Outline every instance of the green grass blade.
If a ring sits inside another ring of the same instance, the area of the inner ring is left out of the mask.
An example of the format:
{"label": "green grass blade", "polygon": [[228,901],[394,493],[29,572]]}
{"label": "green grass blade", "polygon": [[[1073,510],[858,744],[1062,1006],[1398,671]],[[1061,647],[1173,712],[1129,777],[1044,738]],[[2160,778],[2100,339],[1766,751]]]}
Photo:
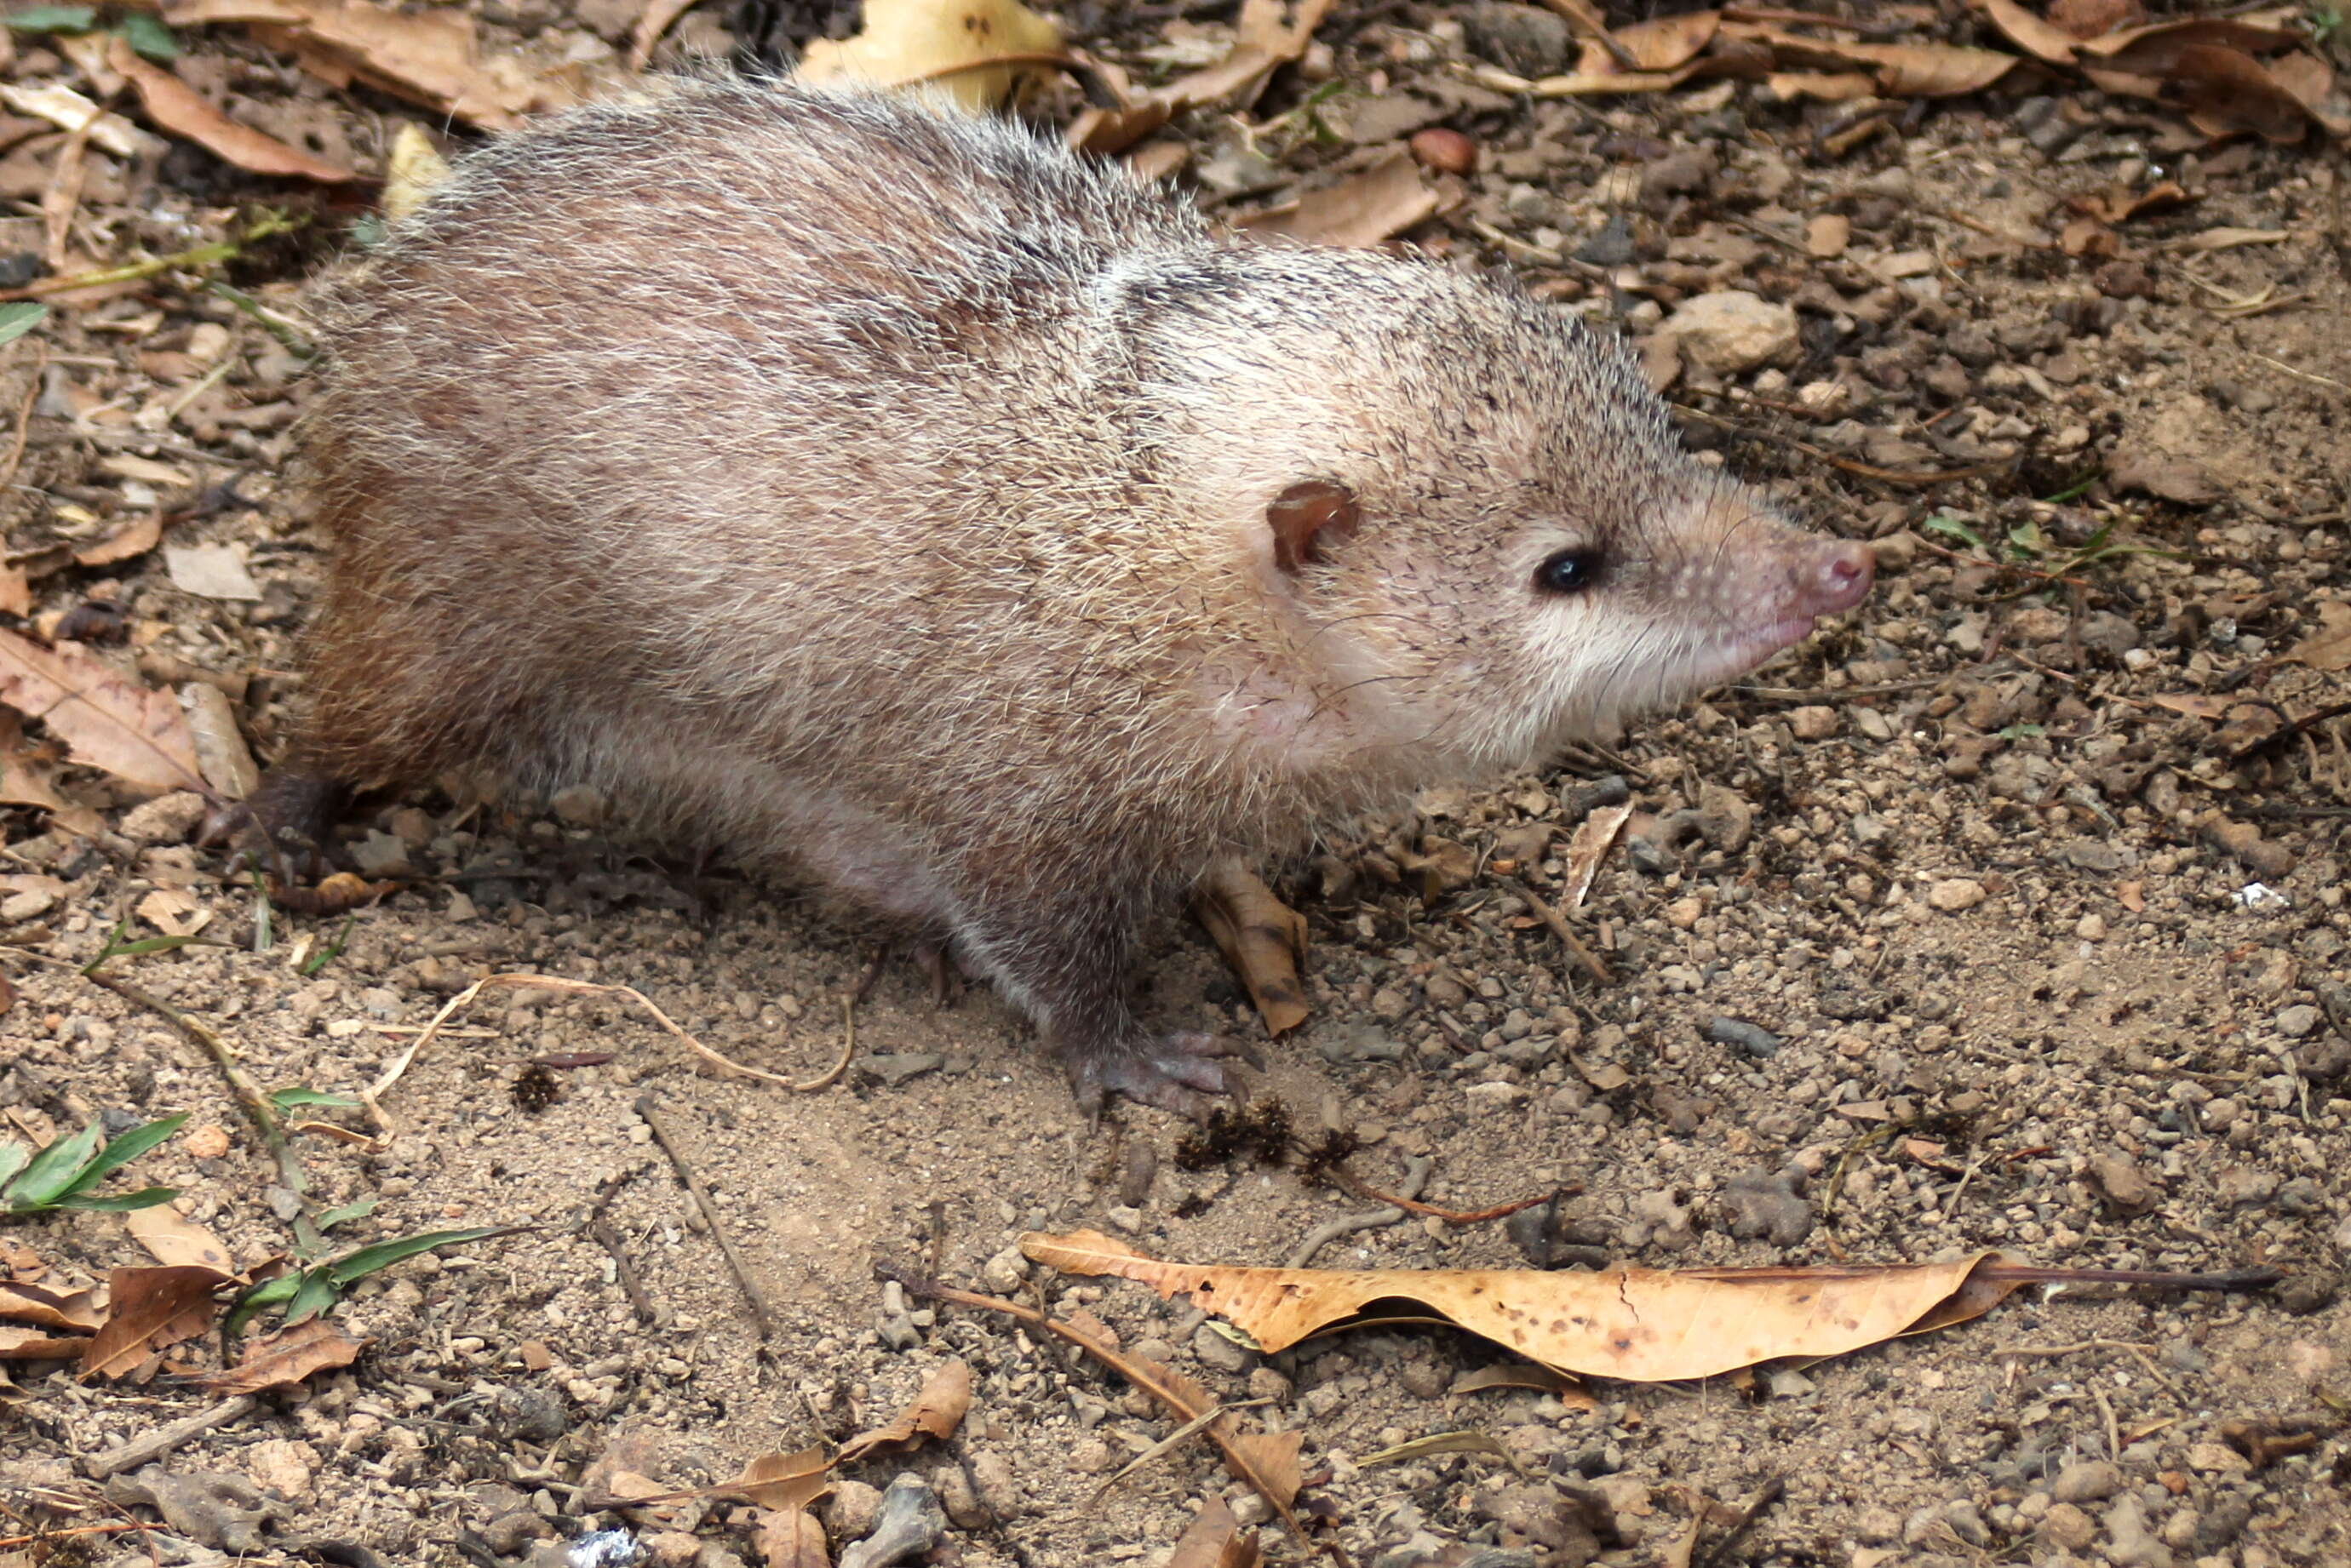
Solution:
{"label": "green grass blade", "polygon": [[178,1189],[165,1187],[150,1187],[125,1195],[107,1196],[73,1195],[57,1199],[55,1206],[59,1208],[103,1211],[128,1211],[153,1207],[169,1201],[176,1196]]}
{"label": "green grass blade", "polygon": [[77,1176],[96,1152],[100,1136],[99,1125],[95,1121],[76,1133],[55,1140],[38,1152],[3,1195],[10,1207],[20,1210],[47,1206],[70,1188]]}
{"label": "green grass blade", "polygon": [[501,1233],[508,1227],[486,1227],[465,1230],[429,1232],[365,1246],[323,1267],[340,1288],[394,1263],[444,1246],[460,1244]]}
{"label": "green grass blade", "polygon": [[88,1191],[107,1175],[152,1149],[174,1135],[190,1118],[191,1113],[182,1112],[137,1127],[109,1143],[79,1170],[58,1198],[75,1197]]}

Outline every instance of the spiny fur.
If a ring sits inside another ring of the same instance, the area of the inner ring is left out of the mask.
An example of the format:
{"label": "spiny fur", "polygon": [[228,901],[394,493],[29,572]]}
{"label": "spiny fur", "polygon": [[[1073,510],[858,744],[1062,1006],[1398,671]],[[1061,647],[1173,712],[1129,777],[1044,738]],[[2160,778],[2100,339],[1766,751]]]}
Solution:
{"label": "spiny fur", "polygon": [[[1135,923],[1222,854],[1291,846],[1318,816],[1384,803],[1433,780],[1531,764],[1561,741],[1740,667],[1719,621],[1799,541],[1745,493],[1678,452],[1661,407],[1622,349],[1528,297],[1384,254],[1272,248],[1217,239],[1189,209],[1002,124],[875,97],[701,82],[647,101],[580,110],[482,151],[321,304],[329,364],[308,426],[312,493],[340,544],[313,645],[312,714],[289,771],[364,785],[483,763],[525,783],[590,782],[655,826],[723,843],[757,862],[799,866],[955,939],[1086,1066],[1144,1052],[1120,987]],[[1343,483],[1362,501],[1363,531],[1294,576],[1276,569],[1264,522],[1270,499],[1307,478]],[[1608,595],[1537,613],[1526,587],[1543,556],[1564,545],[1606,547],[1616,566]]]}

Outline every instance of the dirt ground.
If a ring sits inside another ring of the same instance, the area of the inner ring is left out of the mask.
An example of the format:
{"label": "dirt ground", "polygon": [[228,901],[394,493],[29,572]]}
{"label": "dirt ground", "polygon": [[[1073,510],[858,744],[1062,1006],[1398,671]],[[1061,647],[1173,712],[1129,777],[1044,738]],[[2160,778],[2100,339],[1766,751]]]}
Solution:
{"label": "dirt ground", "polygon": [[[1406,244],[1489,265],[1642,338],[1693,443],[1773,485],[1817,527],[1881,541],[1879,591],[1764,671],[1533,776],[1428,791],[1408,819],[1334,826],[1325,855],[1275,879],[1311,924],[1310,1023],[1270,1043],[1206,938],[1171,911],[1142,978],[1155,1018],[1256,1042],[1249,1095],[1355,1135],[1361,1180],[1459,1211],[1561,1194],[1513,1221],[1448,1226],[1245,1158],[1183,1168],[1180,1123],[1128,1107],[1090,1128],[1024,1023],[984,989],[942,1009],[883,931],[822,898],[607,843],[582,800],[466,810],[437,794],[386,803],[350,826],[360,860],[409,885],[350,919],[277,910],[272,950],[255,951],[256,898],[190,841],[201,804],[63,770],[64,812],[7,806],[0,1114],[20,1138],[193,1111],[191,1129],[134,1167],[248,1264],[287,1251],[300,1209],[214,1064],[161,1014],[77,975],[123,916],[225,940],[114,961],[109,971],[216,1029],[259,1085],[355,1094],[471,981],[514,971],[637,988],[711,1049],[791,1079],[824,1074],[860,988],[850,1072],[814,1094],[718,1075],[623,997],[487,990],[365,1115],[306,1113],[377,1139],[298,1137],[313,1209],[374,1199],[337,1240],[528,1225],[370,1275],[332,1314],[364,1353],[198,1431],[158,1462],[266,1489],[258,1541],[68,1532],[155,1513],[93,1479],[98,1455],[220,1401],[179,1377],[82,1382],[69,1363],[0,1363],[0,1563],[561,1563],[572,1532],[622,1529],[664,1563],[757,1562],[741,1504],[580,1517],[615,1470],[683,1489],[886,1421],[950,1358],[974,1369],[974,1407],[951,1444],[856,1465],[823,1511],[839,1546],[871,1529],[880,1489],[910,1471],[946,1510],[929,1563],[1046,1568],[1162,1562],[1208,1494],[1265,1512],[1197,1443],[1102,1486],[1177,1424],[1102,1369],[998,1315],[906,1298],[888,1270],[1075,1310],[1304,1441],[1304,1510],[1322,1538],[1379,1568],[1692,1562],[1816,1564],[1850,1568],[2032,1563],[2256,1568],[2351,1563],[2351,1174],[2350,642],[2351,289],[2339,151],[2199,134],[2166,108],[2068,83],[1880,104],[1884,124],[1736,79],[1630,97],[1542,99],[1481,86],[1462,61],[1544,76],[1565,33],[1537,11],[1345,4],[1249,115],[1179,119],[1180,179],[1225,213],[1347,173],[1373,149],[1435,126],[1464,133],[1479,162]],[[22,441],[5,508],[10,562],[53,561],[161,510],[166,547],[223,545],[253,581],[225,596],[164,550],[35,576],[29,629],[79,639],[152,686],[217,685],[265,763],[291,728],[300,628],[329,549],[280,476],[305,395],[302,359],[256,316],[180,270],[54,314],[0,363],[0,442]],[[1022,1233],[1094,1227],[1165,1259],[1275,1265],[1327,1220],[1363,1213],[1313,1263],[1405,1269],[1903,1262],[1988,1250],[2052,1267],[2285,1272],[2256,1293],[2029,1289],[1974,1322],[1829,1360],[1687,1384],[1593,1383],[1591,1399],[1458,1383],[1501,1352],[1424,1323],[1346,1333],[1260,1357],[1135,1284],[1059,1278],[1019,1257]],[[179,251],[238,230],[261,201],[316,218],[213,275],[289,317],[366,202],[238,173],[184,143],[117,157],[92,143],[68,239],[82,266]],[[331,89],[232,27],[189,31],[196,79],[247,120],[376,169],[396,123],[444,124],[362,86]],[[0,1220],[0,1274],[71,1291],[147,1258],[110,1213]],[[1669,325],[1685,301],[1731,288],[1793,307],[1797,338],[1765,362],[1716,369]],[[1635,808],[1572,920],[1609,974],[1595,983],[1522,897],[1563,901],[1569,834],[1614,774]],[[20,118],[1,166],[0,266],[37,276],[60,135]],[[1144,78],[1229,10],[1079,6],[1071,36]],[[481,5],[492,42],[610,57],[635,6]],[[769,1306],[766,1334],[639,1106],[650,1096]],[[58,49],[19,33],[7,82],[75,80]],[[2098,202],[2170,181],[2186,200],[2100,223]],[[1493,1443],[1370,1463],[1379,1449],[1456,1431]],[[178,1347],[186,1371],[218,1366],[214,1340]]]}

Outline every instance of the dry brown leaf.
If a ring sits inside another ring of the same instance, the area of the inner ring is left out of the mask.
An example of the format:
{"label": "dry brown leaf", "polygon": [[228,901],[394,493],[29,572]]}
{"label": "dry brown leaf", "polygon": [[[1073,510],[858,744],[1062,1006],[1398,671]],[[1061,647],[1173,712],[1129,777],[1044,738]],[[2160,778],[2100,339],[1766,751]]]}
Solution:
{"label": "dry brown leaf", "polygon": [[1561,903],[1569,909],[1582,907],[1600,865],[1634,811],[1630,804],[1595,808],[1577,826],[1563,857],[1562,880],[1565,891]]}
{"label": "dry brown leaf", "polygon": [[151,514],[143,518],[135,519],[98,542],[75,552],[72,559],[82,566],[99,566],[112,565],[144,554],[153,549],[161,541],[162,524],[160,514]]}
{"label": "dry brown leaf", "polygon": [[230,119],[171,71],[144,61],[119,34],[110,36],[106,63],[135,87],[147,117],[159,127],[201,146],[235,166],[264,175],[298,177],[322,182],[343,182],[356,178],[355,173]]}
{"label": "dry brown leaf", "polygon": [[2061,232],[2058,244],[2063,254],[2074,257],[2108,258],[2118,254],[2121,248],[2120,240],[2108,226],[2095,218],[2079,216],[2068,222]]}
{"label": "dry brown leaf", "polygon": [[1769,25],[1726,22],[1724,35],[1766,44],[1780,65],[1828,68],[1862,67],[1875,73],[1880,91],[1891,97],[1955,96],[1982,90],[2007,74],[2019,61],[2015,56],[1994,50],[1938,44],[1876,44],[1805,36]]}
{"label": "dry brown leaf", "polygon": [[43,723],[68,746],[72,760],[97,767],[128,782],[149,788],[206,791],[183,714],[173,693],[141,687],[70,644],[47,649],[17,633],[0,629],[0,701]]}
{"label": "dry brown leaf", "polygon": [[2332,672],[2351,670],[2351,604],[2336,601],[2322,601],[2316,605],[2319,628],[2305,637],[2283,657],[2286,662],[2297,662],[2317,670]]}
{"label": "dry brown leaf", "polygon": [[1165,1568],[1256,1568],[1262,1559],[1254,1533],[1242,1534],[1236,1515],[1219,1495],[1211,1495],[1176,1544]]}
{"label": "dry brown leaf", "polygon": [[2052,0],[2047,8],[2049,22],[2074,40],[2095,39],[2127,27],[2135,27],[2144,24],[2147,15],[2137,0]]}
{"label": "dry brown leaf", "polygon": [[1368,169],[1336,184],[1310,192],[1291,203],[1239,220],[1239,226],[1260,237],[1280,237],[1303,243],[1367,248],[1433,217],[1440,206],[1439,193],[1424,181],[1419,164],[1406,151],[1398,148]]}
{"label": "dry brown leaf", "polygon": [[35,1327],[0,1323],[0,1359],[61,1360],[78,1359],[90,1343],[85,1336],[54,1337]]}
{"label": "dry brown leaf", "polygon": [[[1613,29],[1613,36],[1633,56],[1635,74],[1672,72],[1694,60],[1715,37],[1723,20],[1719,12],[1708,10],[1656,18]],[[1596,39],[1584,40],[1574,74],[1589,78],[1627,72]]]}
{"label": "dry brown leaf", "polygon": [[755,1505],[784,1513],[806,1509],[831,1490],[831,1462],[821,1449],[813,1448],[791,1452],[769,1452],[748,1462],[738,1478],[696,1493],[675,1494],[681,1496],[721,1494],[747,1501]]}
{"label": "dry brown leaf", "polygon": [[107,1317],[83,1352],[80,1375],[86,1379],[121,1377],[136,1371],[161,1350],[206,1333],[214,1319],[214,1293],[231,1279],[220,1270],[199,1265],[182,1264],[112,1270],[109,1276]]}
{"label": "dry brown leaf", "polygon": [[1505,1362],[1473,1370],[1456,1379],[1447,1392],[1455,1396],[1499,1388],[1531,1389],[1562,1397],[1576,1408],[1590,1407],[1572,1403],[1578,1396],[1589,1400],[1576,1382],[1556,1369],[1529,1362]]}
{"label": "dry brown leaf", "polygon": [[1236,107],[1248,108],[1274,69],[1301,57],[1333,0],[1299,0],[1286,16],[1283,0],[1244,0],[1237,25],[1234,48],[1223,61],[1170,82],[1150,96],[1175,112],[1231,100]]}
{"label": "dry brown leaf", "polygon": [[1825,102],[1850,102],[1875,96],[1877,90],[1876,78],[1866,73],[1773,72],[1765,78],[1766,89],[1781,102],[1806,99]]}
{"label": "dry brown leaf", "polygon": [[1066,1236],[1026,1235],[1020,1243],[1026,1256],[1068,1273],[1127,1277],[1223,1316],[1272,1354],[1384,1298],[1413,1300],[1533,1361],[1566,1371],[1635,1382],[1702,1378],[1782,1356],[1826,1357],[1981,1314],[2017,1287],[2005,1280],[1985,1287],[1970,1278],[1991,1252],[1948,1263],[1866,1268],[1659,1271],[1623,1268],[1585,1274],[1540,1271],[1317,1271],[1174,1264],[1149,1259],[1108,1236],[1084,1231]]}
{"label": "dry brown leaf", "polygon": [[2173,210],[2196,199],[2176,182],[2165,181],[2137,192],[2119,188],[2105,193],[2095,193],[2069,199],[2070,208],[2108,224],[2120,224],[2142,214]]}
{"label": "dry brown leaf", "polygon": [[2159,694],[2147,700],[2152,705],[2189,717],[2218,722],[2235,704],[2233,698],[2199,693],[2179,693],[2176,694]]}
{"label": "dry brown leaf", "polygon": [[124,1218],[129,1233],[162,1264],[209,1268],[225,1278],[235,1274],[232,1256],[225,1243],[208,1230],[180,1214],[167,1203],[129,1212]]}
{"label": "dry brown leaf", "polygon": [[2079,61],[2126,74],[2167,78],[2172,75],[2180,51],[2192,47],[2218,47],[2256,56],[2289,48],[2299,41],[2296,34],[2228,18],[2190,18],[2129,29],[2083,41],[2075,46]]}
{"label": "dry brown leaf", "polygon": [[1298,972],[1305,958],[1308,929],[1304,918],[1280,902],[1269,887],[1242,862],[1228,857],[1216,861],[1195,892],[1194,911],[1228,963],[1243,981],[1270,1034],[1278,1036],[1305,1022],[1311,1012]]}
{"label": "dry brown leaf", "polygon": [[1980,5],[1999,32],[2033,57],[2052,65],[2070,66],[2074,62],[2075,36],[2037,16],[2014,0],[1979,0]]}
{"label": "dry brown leaf", "polygon": [[2310,119],[2301,100],[2273,78],[2262,63],[2236,49],[2212,45],[2192,45],[2178,50],[2168,78],[2181,89],[2190,122],[2208,135],[2220,136],[2250,131],[2274,144],[2294,144],[2303,140]]}
{"label": "dry brown leaf", "polygon": [[768,1510],[761,1514],[752,1544],[765,1568],[829,1568],[830,1561],[824,1531],[813,1516],[802,1508]]}
{"label": "dry brown leaf", "polygon": [[842,1445],[835,1460],[836,1465],[852,1464],[883,1449],[911,1448],[926,1439],[944,1442],[954,1434],[969,1407],[973,1386],[972,1372],[967,1363],[956,1359],[945,1365],[931,1376],[910,1407],[886,1426],[853,1437]]}
{"label": "dry brown leaf", "polygon": [[192,892],[179,888],[159,888],[152,890],[140,900],[134,911],[140,918],[166,936],[188,936],[195,934],[211,920],[211,913]]}
{"label": "dry brown leaf", "polygon": [[105,1314],[99,1292],[89,1289],[61,1293],[26,1281],[0,1281],[0,1320],[93,1334],[104,1321]]}
{"label": "dry brown leaf", "polygon": [[316,1372],[349,1366],[368,1342],[348,1334],[324,1318],[315,1316],[252,1344],[237,1365],[196,1380],[207,1391],[225,1397],[296,1386]]}
{"label": "dry brown leaf", "polygon": [[2351,104],[2337,99],[2335,90],[2335,75],[2330,65],[2314,54],[2298,50],[2264,62],[2264,67],[2273,80],[2302,104],[2307,113],[2335,137],[2351,139]]}
{"label": "dry brown leaf", "polygon": [[306,69],[338,87],[355,79],[489,130],[514,130],[525,115],[566,106],[578,96],[567,86],[535,78],[519,58],[507,54],[484,58],[472,16],[452,7],[410,12],[369,4],[367,0],[180,0],[166,6],[163,19],[177,27],[213,23],[243,23],[286,31],[284,41]]}
{"label": "dry brown leaf", "polygon": [[812,84],[860,81],[889,86],[934,84],[968,111],[987,111],[1002,104],[1024,78],[1036,73],[1035,64],[983,64],[1008,57],[1056,55],[1063,44],[1059,26],[1012,0],[865,0],[862,30],[847,40],[815,39],[808,44],[796,79]]}
{"label": "dry brown leaf", "polygon": [[22,566],[0,563],[0,611],[20,618],[29,616],[32,607],[31,579]]}

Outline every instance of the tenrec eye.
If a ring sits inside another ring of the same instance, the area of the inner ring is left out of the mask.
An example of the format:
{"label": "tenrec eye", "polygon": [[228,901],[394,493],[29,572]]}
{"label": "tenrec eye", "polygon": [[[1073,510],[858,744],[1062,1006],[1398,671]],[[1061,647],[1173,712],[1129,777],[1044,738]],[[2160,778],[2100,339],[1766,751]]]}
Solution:
{"label": "tenrec eye", "polygon": [[1598,580],[1603,562],[1602,554],[1593,550],[1569,550],[1557,553],[1545,560],[1536,572],[1536,586],[1541,591],[1562,595],[1576,594],[1588,589]]}

